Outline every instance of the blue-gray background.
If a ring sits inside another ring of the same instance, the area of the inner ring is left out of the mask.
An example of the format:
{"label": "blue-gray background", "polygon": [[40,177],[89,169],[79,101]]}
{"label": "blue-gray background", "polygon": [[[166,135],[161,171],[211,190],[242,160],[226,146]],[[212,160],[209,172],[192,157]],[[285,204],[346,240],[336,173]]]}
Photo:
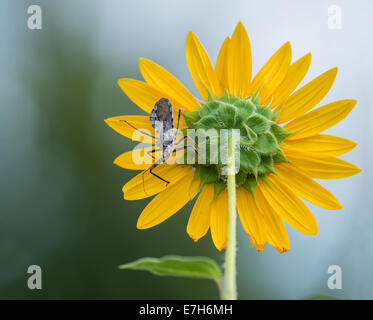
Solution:
{"label": "blue-gray background", "polygon": [[[358,148],[343,157],[361,167],[364,171],[353,178],[322,182],[341,200],[344,209],[334,212],[310,205],[319,223],[320,235],[313,237],[304,235],[288,227],[291,244],[291,251],[281,255],[268,245],[261,254],[251,247],[248,238],[239,226],[239,248],[238,253],[240,298],[300,299],[323,295],[353,299],[373,299],[372,273],[373,255],[373,227],[371,178],[372,134],[372,43],[371,38],[373,5],[372,1],[274,1],[176,1],[172,0],[138,1],[9,1],[1,2],[0,19],[0,98],[0,140],[1,146],[0,169],[0,298],[101,299],[137,299],[218,298],[215,285],[206,281],[156,277],[146,273],[117,270],[117,265],[145,256],[160,256],[171,254],[211,256],[222,263],[222,255],[215,250],[209,235],[196,244],[184,232],[192,203],[161,225],[150,230],[136,231],[136,219],[148,200],[132,202],[122,200],[121,186],[135,173],[115,167],[112,162],[116,156],[132,147],[133,143],[117,134],[105,125],[103,119],[111,116],[142,113],[125,95],[116,84],[117,79],[124,77],[141,78],[137,65],[138,57],[145,57],[160,63],[175,75],[198,97],[185,62],[185,41],[188,30],[194,30],[214,62],[223,39],[231,33],[240,19],[246,27],[252,44],[254,73],[286,40],[292,43],[294,60],[312,51],[311,67],[303,84],[328,69],[338,65],[339,71],[335,83],[323,103],[345,98],[356,98],[359,102],[350,116],[328,132],[359,142]],[[43,271],[43,290],[31,291],[26,287],[28,265],[39,264]],[[28,30],[27,25],[27,7],[33,4],[42,6],[43,30]],[[327,283],[329,265],[340,265],[343,273],[343,290],[328,290]],[[342,29],[328,29],[328,8],[336,4],[342,9]]]}

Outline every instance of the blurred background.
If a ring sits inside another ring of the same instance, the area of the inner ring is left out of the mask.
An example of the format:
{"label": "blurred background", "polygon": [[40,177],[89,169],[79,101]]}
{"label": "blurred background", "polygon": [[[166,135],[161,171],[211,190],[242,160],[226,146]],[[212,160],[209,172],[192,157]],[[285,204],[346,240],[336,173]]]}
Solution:
{"label": "blurred background", "polygon": [[[185,62],[185,39],[189,30],[193,30],[204,45],[214,63],[222,42],[233,30],[239,19],[247,27],[253,51],[253,72],[257,71],[282,44],[288,40],[292,43],[294,60],[312,51],[312,64],[303,84],[330,68],[338,65],[339,71],[334,86],[322,103],[347,98],[357,98],[358,104],[348,118],[328,132],[360,143],[353,151],[343,157],[361,167],[363,172],[348,179],[321,182],[341,200],[344,209],[332,212],[309,204],[319,223],[320,234],[314,237],[304,235],[288,227],[292,250],[282,255],[268,245],[261,254],[252,249],[248,238],[239,226],[239,295],[241,299],[303,299],[324,296],[352,299],[373,299],[373,263],[372,164],[372,100],[371,77],[373,71],[371,39],[373,2],[367,0],[353,1],[274,1],[173,0],[103,1],[22,1],[2,0],[0,14],[1,60],[0,97],[0,140],[1,146],[0,169],[0,299],[217,299],[218,294],[214,283],[207,281],[159,277],[143,272],[117,270],[117,266],[144,256],[160,257],[169,254],[210,256],[221,263],[224,256],[214,248],[209,234],[196,244],[186,235],[186,225],[192,203],[159,226],[146,230],[136,230],[136,219],[149,200],[131,202],[123,200],[121,188],[136,172],[123,170],[112,163],[116,156],[131,149],[135,144],[111,130],[104,122],[105,117],[142,113],[117,86],[117,79],[124,77],[142,79],[137,65],[139,57],[146,57],[162,65],[177,77],[198,97]],[[43,272],[43,290],[27,289],[27,267],[34,264],[39,265]],[[42,8],[42,30],[31,30],[27,28],[28,7],[35,4]],[[341,290],[327,289],[329,265],[340,265],[344,282]],[[336,4],[341,10],[341,29],[330,29],[328,8]]]}

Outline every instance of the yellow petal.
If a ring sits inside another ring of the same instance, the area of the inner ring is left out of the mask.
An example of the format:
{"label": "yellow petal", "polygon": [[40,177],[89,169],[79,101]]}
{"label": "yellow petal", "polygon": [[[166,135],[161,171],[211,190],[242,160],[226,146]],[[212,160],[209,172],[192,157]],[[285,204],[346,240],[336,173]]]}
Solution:
{"label": "yellow petal", "polygon": [[332,210],[339,209],[343,207],[334,195],[333,195],[326,189],[300,170],[289,164],[285,163],[281,163],[277,165],[276,164],[275,169],[279,176],[282,182],[286,184],[293,192],[302,198],[320,207]]}
{"label": "yellow petal", "polygon": [[125,184],[123,188],[124,199],[129,200],[136,200],[146,198],[165,190],[190,173],[190,167],[186,166],[171,166],[166,163],[162,163],[153,170],[154,173],[168,181],[171,183],[167,186],[167,184],[153,175],[149,171],[144,171],[137,175]]}
{"label": "yellow petal", "polygon": [[265,217],[266,233],[268,238],[268,242],[281,253],[285,252],[290,250],[290,243],[289,239],[284,223],[274,210],[269,204],[265,198],[261,190],[261,186],[259,185],[256,190],[257,205],[260,210]]}
{"label": "yellow petal", "polygon": [[170,217],[182,208],[187,202],[192,200],[195,195],[198,191],[200,182],[199,179],[195,180],[192,184],[194,173],[190,171],[182,180],[167,187],[167,189],[160,193],[145,207],[140,216],[137,223],[137,229],[144,229],[149,228],[159,224]]}
{"label": "yellow petal", "polygon": [[305,170],[309,176],[313,178],[324,179],[334,179],[345,178],[359,173],[361,169],[354,165],[344,160],[337,158],[328,156],[324,156],[320,154],[315,153],[291,150],[283,148],[287,158],[293,164],[302,170]]}
{"label": "yellow petal", "polygon": [[319,103],[329,91],[335,79],[337,72],[337,68],[333,68],[322,74],[298,90],[289,97],[283,107],[279,116],[277,120],[278,123],[283,123],[302,115],[311,109]]}
{"label": "yellow petal", "polygon": [[226,248],[227,242],[228,217],[227,196],[227,190],[225,190],[216,198],[211,207],[210,227],[212,239],[214,243],[216,248],[220,251],[225,248]]}
{"label": "yellow petal", "polygon": [[279,49],[276,52],[261,69],[252,81],[251,94],[255,94],[261,87],[260,98],[261,104],[267,104],[272,98],[273,93],[278,87],[284,79],[288,71],[291,61],[291,47],[290,42],[287,42]]}
{"label": "yellow petal", "polygon": [[254,239],[251,239],[254,244],[259,251],[262,251],[266,243],[265,223],[263,214],[259,211],[251,194],[243,188],[241,187],[237,189],[237,208],[240,219],[242,226],[246,233],[250,235]]}
{"label": "yellow petal", "polygon": [[148,84],[144,82],[132,79],[119,79],[118,84],[120,87],[131,100],[133,102],[147,113],[151,112],[156,102],[161,98],[166,97],[163,93],[152,87]]}
{"label": "yellow petal", "polygon": [[229,93],[236,96],[245,97],[248,95],[252,73],[252,65],[251,48],[249,38],[245,28],[241,22],[239,22],[236,27],[229,43],[227,64],[228,66],[228,87]]}
{"label": "yellow petal", "polygon": [[228,51],[230,39],[228,36],[223,43],[218,55],[217,61],[215,67],[215,71],[220,81],[224,88],[228,89]]}
{"label": "yellow petal", "polygon": [[148,116],[120,116],[116,117],[105,119],[106,124],[120,134],[134,141],[137,141],[145,143],[154,144],[155,140],[147,135],[135,129],[136,128],[148,134],[153,135],[155,134],[154,129],[151,124]]}
{"label": "yellow petal", "polygon": [[276,213],[285,221],[300,232],[311,235],[316,235],[318,232],[317,222],[311,212],[303,202],[285,185],[280,181],[278,177],[272,175],[268,177],[269,186],[263,182],[261,189],[266,200]]}
{"label": "yellow petal", "polygon": [[188,112],[198,110],[199,108],[199,103],[178,79],[161,66],[147,59],[141,58],[139,60],[139,64],[140,70],[146,82],[151,86],[171,97],[176,101],[177,101],[177,105],[181,106],[183,110]]}
{"label": "yellow petal", "polygon": [[205,50],[193,32],[189,32],[186,41],[186,58],[189,70],[191,74],[193,80],[199,92],[204,100],[207,100],[208,96],[208,90],[209,90],[220,98],[224,94],[224,90],[222,86],[219,81],[211,62]]}
{"label": "yellow petal", "polygon": [[159,159],[162,153],[161,151],[157,151],[150,154],[148,152],[155,149],[155,146],[149,146],[151,147],[135,149],[131,151],[124,153],[119,156],[114,160],[114,164],[118,165],[120,167],[125,169],[136,170],[145,170],[149,168],[155,161],[155,159]]}
{"label": "yellow petal", "polygon": [[284,79],[274,92],[272,101],[271,108],[281,105],[287,100],[289,96],[298,86],[303,79],[307,72],[309,68],[311,61],[311,53],[309,53],[304,56],[292,64],[290,66],[286,75]]}
{"label": "yellow petal", "polygon": [[284,142],[287,148],[303,150],[304,151],[313,152],[329,156],[338,156],[346,153],[352,150],[352,149],[358,144],[354,142],[347,139],[331,135],[319,134],[313,136],[301,139],[293,140],[285,140]]}
{"label": "yellow petal", "polygon": [[257,242],[255,238],[253,236],[249,235],[249,239],[252,245],[252,246],[256,248],[258,252],[262,252],[264,249],[265,243],[264,245],[261,243]]}
{"label": "yellow petal", "polygon": [[319,133],[333,126],[345,118],[350,112],[356,104],[356,100],[350,99],[344,99],[346,100],[341,100],[325,105],[305,114],[290,122],[284,126],[285,129],[294,133],[290,135],[287,139],[291,140],[303,138],[311,136]]}
{"label": "yellow petal", "polygon": [[210,223],[211,207],[214,195],[214,184],[206,184],[202,190],[194,206],[188,222],[187,228],[187,232],[190,237],[195,241],[197,241],[205,235],[209,229]]}

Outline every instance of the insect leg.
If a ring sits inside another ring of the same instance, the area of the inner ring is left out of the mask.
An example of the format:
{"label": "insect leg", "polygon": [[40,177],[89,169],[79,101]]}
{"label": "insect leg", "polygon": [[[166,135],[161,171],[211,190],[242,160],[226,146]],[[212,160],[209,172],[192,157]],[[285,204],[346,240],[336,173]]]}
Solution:
{"label": "insect leg", "polygon": [[154,170],[158,165],[162,163],[164,161],[157,161],[156,163],[151,166],[149,170],[151,174],[158,178],[159,179],[163,181],[168,185],[170,182],[164,179],[158,175],[153,172],[153,168]]}
{"label": "insect leg", "polygon": [[[185,135],[176,142],[175,143],[176,145],[179,144],[186,139],[189,139],[192,143],[198,147],[198,146],[193,139],[192,140],[189,136]],[[177,137],[179,129],[181,116],[182,108],[180,108],[178,114],[177,128],[176,130],[175,137]],[[195,148],[193,149],[197,152]]]}
{"label": "insect leg", "polygon": [[147,154],[153,158],[154,159],[156,159],[154,155],[151,154],[154,153],[158,151],[163,151],[160,149],[156,149],[158,148],[151,150],[147,151]]}
{"label": "insect leg", "polygon": [[180,108],[178,112],[178,116],[177,127],[175,135],[175,138],[178,134],[180,123],[181,114],[182,108]]}
{"label": "insect leg", "polygon": [[184,146],[176,148],[171,152],[175,152],[183,150],[189,148],[187,147],[189,146],[185,145]]}
{"label": "insect leg", "polygon": [[158,138],[152,135],[141,130],[137,128],[131,124],[126,120],[120,120],[123,121],[133,128],[134,129],[140,132],[145,135],[153,138],[157,140]]}
{"label": "insect leg", "polygon": [[189,139],[194,145],[191,145],[189,146],[192,147],[194,151],[198,154],[198,152],[194,146],[195,145],[198,149],[198,146],[193,139],[192,139],[188,136],[186,135],[184,136],[177,141],[176,140],[175,145],[177,145],[184,141],[185,139]]}
{"label": "insect leg", "polygon": [[184,141],[184,140],[188,138],[188,136],[184,135],[186,136],[181,137],[178,141],[175,142],[175,145],[177,145]]}
{"label": "insect leg", "polygon": [[[172,152],[175,152],[183,150],[189,147],[186,145],[179,147],[174,149]],[[190,200],[188,201],[191,201],[194,195],[192,195],[191,196],[190,191],[189,189]]]}
{"label": "insect leg", "polygon": [[[164,158],[160,158],[150,167],[149,168],[142,172],[142,176],[143,188],[145,194],[147,194],[147,193],[145,189],[145,177],[144,179],[145,172],[149,171],[152,175],[167,183],[168,186],[169,181],[166,180],[162,178],[153,172],[153,169],[157,167],[157,166],[165,161],[161,160]],[[161,151],[161,149],[152,149],[154,150],[149,150],[147,153],[149,154],[157,151]],[[153,159],[157,159],[152,155]]]}

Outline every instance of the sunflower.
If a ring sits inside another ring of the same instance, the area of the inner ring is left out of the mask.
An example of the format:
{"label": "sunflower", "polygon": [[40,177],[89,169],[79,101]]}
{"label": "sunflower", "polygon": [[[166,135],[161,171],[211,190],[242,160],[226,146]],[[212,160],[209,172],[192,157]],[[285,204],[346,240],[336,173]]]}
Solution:
{"label": "sunflower", "polygon": [[[227,37],[223,43],[214,68],[205,50],[193,32],[189,32],[186,41],[186,59],[191,76],[203,100],[199,101],[170,73],[154,62],[141,58],[138,63],[144,80],[122,79],[118,81],[119,86],[136,105],[149,114],[157,100],[168,98],[177,113],[182,107],[181,129],[235,128],[240,130],[240,169],[236,176],[236,206],[242,227],[257,250],[261,252],[267,242],[281,253],[291,248],[284,222],[303,233],[313,235],[318,233],[317,222],[308,208],[300,198],[324,208],[333,210],[342,208],[340,201],[314,179],[337,179],[351,176],[361,171],[358,167],[337,157],[352,150],[357,144],[346,139],[321,133],[345,118],[356,104],[355,100],[346,99],[327,104],[312,110],[330,90],[337,73],[337,67],[323,73],[301,88],[297,88],[309,69],[311,58],[310,53],[291,63],[291,46],[289,41],[279,48],[252,79],[251,48],[248,35],[243,25],[239,21],[231,37]],[[210,230],[213,242],[219,251],[227,247],[227,226],[228,222],[227,183],[220,173],[221,166],[208,164],[161,164],[153,171],[171,183],[167,184],[148,173],[149,164],[133,162],[135,150],[119,155],[113,163],[125,169],[144,170],[123,186],[124,199],[135,200],[156,195],[143,210],[138,220],[137,228],[144,229],[158,225],[173,215],[198,194],[187,225],[187,232],[194,241],[198,241]],[[105,119],[108,125],[123,136],[136,140],[154,144],[154,140],[146,136],[134,135],[136,127],[155,134],[148,116],[121,116]],[[142,151],[152,150],[151,146]]]}

